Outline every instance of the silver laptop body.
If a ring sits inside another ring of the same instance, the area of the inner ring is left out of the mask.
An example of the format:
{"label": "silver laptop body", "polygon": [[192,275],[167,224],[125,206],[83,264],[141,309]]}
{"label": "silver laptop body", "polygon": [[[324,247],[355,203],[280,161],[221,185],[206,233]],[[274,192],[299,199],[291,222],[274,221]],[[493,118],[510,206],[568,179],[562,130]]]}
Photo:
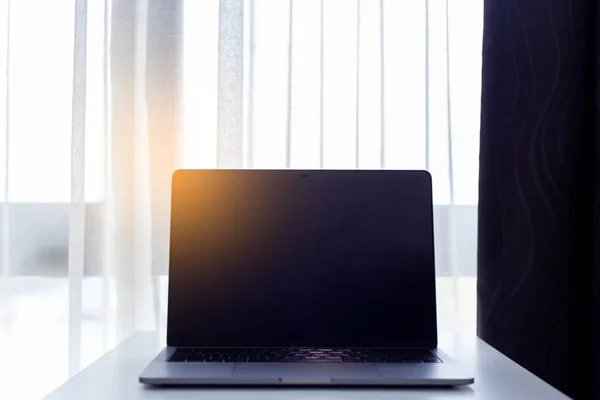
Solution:
{"label": "silver laptop body", "polygon": [[437,348],[437,333],[431,178],[425,171],[257,170],[181,170],[174,173],[172,189],[167,345],[140,375],[139,382],[151,385],[254,385],[429,386],[453,386],[473,383],[474,379]]}

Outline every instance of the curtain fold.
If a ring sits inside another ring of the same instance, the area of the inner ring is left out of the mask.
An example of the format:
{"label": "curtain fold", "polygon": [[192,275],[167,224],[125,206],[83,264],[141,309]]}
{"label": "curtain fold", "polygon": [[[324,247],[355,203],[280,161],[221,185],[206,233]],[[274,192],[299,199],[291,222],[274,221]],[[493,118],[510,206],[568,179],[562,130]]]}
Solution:
{"label": "curtain fold", "polygon": [[[183,0],[147,0],[147,29],[141,34],[146,36],[145,89],[146,119],[147,123],[149,176],[145,178],[148,186],[142,193],[150,192],[150,226],[142,226],[141,235],[151,234],[151,240],[145,240],[151,259],[151,268],[144,269],[144,277],[153,277],[152,285],[147,285],[145,289],[151,289],[154,303],[154,315],[147,315],[145,320],[154,319],[154,326],[165,326],[165,317],[161,311],[160,283],[157,277],[168,270],[170,219],[171,175],[180,165],[182,142],[182,84],[183,56],[182,52]],[[141,301],[146,301],[149,297],[141,296]]]}
{"label": "curtain fold", "polygon": [[73,89],[72,104],[71,167],[71,192],[69,220],[69,248],[68,267],[69,289],[69,315],[73,317],[69,321],[69,353],[71,357],[69,364],[69,374],[72,375],[79,371],[80,360],[78,356],[81,343],[81,327],[78,321],[81,317],[82,291],[82,285],[85,257],[85,222],[86,218],[85,201],[85,138],[86,116],[86,87],[87,11],[87,0],[75,0],[74,35]]}
{"label": "curtain fold", "polygon": [[110,122],[106,137],[107,145],[107,159],[106,213],[103,217],[106,224],[106,236],[108,251],[107,257],[109,276],[114,276],[116,299],[116,317],[117,327],[116,340],[119,341],[135,328],[135,298],[132,293],[135,275],[135,240],[134,231],[135,227],[136,173],[135,118],[136,114],[135,69],[140,50],[136,44],[136,25],[137,1],[117,1],[112,3],[112,12],[110,20],[110,62],[109,103],[108,116]]}
{"label": "curtain fold", "polygon": [[145,68],[146,101],[147,111],[147,126],[149,141],[150,186],[152,209],[152,242],[154,273],[161,273],[168,264],[168,243],[171,175],[179,166],[181,142],[182,86],[182,27],[183,19],[182,0],[148,0],[148,23],[146,33],[147,50]]}
{"label": "curtain fold", "polygon": [[218,62],[217,122],[216,158],[218,168],[243,168],[243,162],[244,71],[244,0],[219,0]]}
{"label": "curtain fold", "polygon": [[180,154],[182,9],[180,1],[138,0],[134,2],[113,2],[111,39],[111,98],[110,115],[112,127],[109,137],[111,145],[107,164],[111,171],[107,189],[109,213],[106,217],[111,223],[108,236],[112,248],[116,287],[118,327],[124,336],[138,329],[154,329],[159,315],[157,288],[159,284],[152,276],[168,269],[168,249],[171,175],[178,167]]}

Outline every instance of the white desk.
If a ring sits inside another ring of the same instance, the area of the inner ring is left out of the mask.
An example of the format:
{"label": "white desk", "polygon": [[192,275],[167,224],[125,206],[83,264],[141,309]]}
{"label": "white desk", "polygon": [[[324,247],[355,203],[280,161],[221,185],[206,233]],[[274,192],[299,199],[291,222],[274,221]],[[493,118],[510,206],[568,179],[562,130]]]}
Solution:
{"label": "white desk", "polygon": [[140,400],[153,399],[157,400],[218,399],[316,399],[320,400],[339,399],[478,399],[492,400],[503,399],[542,399],[547,400],[568,398],[482,341],[473,337],[467,339],[452,335],[440,335],[440,347],[475,376],[475,384],[458,388],[418,389],[285,389],[213,389],[191,388],[150,388],[138,383],[138,377],[142,370],[164,345],[155,333],[148,332],[138,332],[75,376],[48,396],[46,400],[94,400],[115,399]]}

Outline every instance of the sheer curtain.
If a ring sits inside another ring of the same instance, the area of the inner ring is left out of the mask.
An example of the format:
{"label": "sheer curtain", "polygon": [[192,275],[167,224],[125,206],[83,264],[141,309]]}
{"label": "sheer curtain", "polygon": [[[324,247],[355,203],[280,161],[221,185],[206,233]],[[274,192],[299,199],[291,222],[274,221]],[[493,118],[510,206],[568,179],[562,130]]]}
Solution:
{"label": "sheer curtain", "polygon": [[[474,322],[477,177],[482,17],[482,0],[467,2],[456,0],[132,0],[5,0],[0,3],[0,254],[0,376],[3,382],[0,397],[38,398],[81,369],[137,329],[165,329],[170,175],[176,168],[227,168],[428,169],[433,174],[440,328],[450,330]],[[33,374],[39,380],[35,387],[22,383]]]}

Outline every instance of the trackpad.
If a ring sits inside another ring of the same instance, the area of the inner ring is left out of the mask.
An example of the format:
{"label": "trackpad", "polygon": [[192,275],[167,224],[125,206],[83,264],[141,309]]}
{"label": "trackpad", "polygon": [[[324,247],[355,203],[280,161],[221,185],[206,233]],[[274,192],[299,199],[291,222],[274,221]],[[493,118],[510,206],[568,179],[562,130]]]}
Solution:
{"label": "trackpad", "polygon": [[243,364],[236,364],[232,377],[234,380],[255,381],[265,381],[287,383],[324,383],[330,383],[333,381],[342,382],[346,380],[354,381],[379,379],[381,376],[373,364],[327,364],[283,363],[245,363]]}

